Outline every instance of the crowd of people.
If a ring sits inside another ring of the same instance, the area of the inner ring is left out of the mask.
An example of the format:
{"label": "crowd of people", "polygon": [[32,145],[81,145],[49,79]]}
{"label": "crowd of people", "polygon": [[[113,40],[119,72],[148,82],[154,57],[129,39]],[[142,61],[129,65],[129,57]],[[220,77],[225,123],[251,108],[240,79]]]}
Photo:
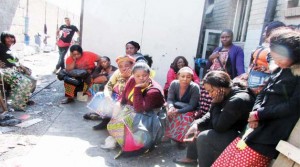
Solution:
{"label": "crowd of people", "polygon": [[[59,68],[58,78],[64,82],[66,98],[61,101],[62,104],[73,103],[78,91],[82,92],[90,97],[95,106],[94,110],[84,115],[84,119],[95,119],[101,122],[92,128],[96,130],[107,130],[109,134],[101,148],[106,149],[114,149],[119,145],[121,150],[117,157],[138,155],[152,150],[162,142],[174,141],[180,150],[187,148],[186,157],[177,157],[172,161],[179,164],[194,164],[202,167],[217,166],[250,166],[268,166],[273,158],[277,158],[278,152],[274,149],[280,140],[287,140],[300,115],[300,32],[287,27],[281,22],[275,21],[268,24],[263,35],[265,42],[252,52],[248,71],[245,71],[244,62],[244,53],[242,48],[233,44],[233,32],[228,29],[223,30],[220,37],[222,46],[215,49],[208,59],[208,71],[201,81],[184,56],[179,56],[174,59],[167,74],[164,88],[155,81],[155,71],[151,69],[152,59],[139,53],[140,46],[136,41],[131,41],[125,44],[125,54],[116,58],[117,67],[111,66],[111,58],[88,51],[84,51],[80,45],[70,45],[70,54],[62,65],[65,50],[69,45],[60,50],[60,58],[55,73]],[[9,61],[14,59],[8,52],[11,45],[15,43],[15,38],[12,34],[5,32],[1,34],[0,54],[0,64],[4,77],[4,82],[11,87],[12,106],[23,111],[26,106],[33,84],[29,77],[30,73],[28,68]],[[78,32],[77,28],[71,27],[68,18],[66,27],[61,26],[61,30],[69,26],[71,31]],[[104,109],[99,100],[108,101]]]}

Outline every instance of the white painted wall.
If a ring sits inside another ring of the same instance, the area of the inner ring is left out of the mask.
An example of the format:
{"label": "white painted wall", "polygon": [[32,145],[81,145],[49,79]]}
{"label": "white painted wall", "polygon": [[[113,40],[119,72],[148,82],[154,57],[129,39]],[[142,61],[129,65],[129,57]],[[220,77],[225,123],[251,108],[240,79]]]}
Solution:
{"label": "white painted wall", "polygon": [[167,72],[171,63],[176,56],[183,55],[188,59],[190,65],[193,67],[193,59],[196,55],[205,0],[191,0],[187,1],[177,0],[128,0],[124,1],[118,0],[99,0],[95,1],[85,0],[84,5],[83,31],[82,40],[84,50],[93,51],[101,55],[108,56],[114,61],[117,56],[125,54],[125,44],[129,41],[133,40],[140,43],[141,47],[141,53],[148,54],[153,57],[154,62],[152,68],[157,71],[155,79],[163,86],[166,80]]}

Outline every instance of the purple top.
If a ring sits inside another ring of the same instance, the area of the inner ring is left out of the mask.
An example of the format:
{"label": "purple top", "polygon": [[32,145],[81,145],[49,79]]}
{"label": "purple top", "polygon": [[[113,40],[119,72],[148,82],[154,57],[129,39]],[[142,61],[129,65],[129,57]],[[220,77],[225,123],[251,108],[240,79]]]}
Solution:
{"label": "purple top", "polygon": [[[241,74],[245,73],[244,64],[244,53],[242,48],[233,44],[232,44],[229,50],[229,54],[231,70],[228,71],[231,71],[231,74],[228,75],[230,75],[232,79]],[[219,51],[222,47],[217,47],[213,52]],[[227,68],[227,65],[226,66]]]}

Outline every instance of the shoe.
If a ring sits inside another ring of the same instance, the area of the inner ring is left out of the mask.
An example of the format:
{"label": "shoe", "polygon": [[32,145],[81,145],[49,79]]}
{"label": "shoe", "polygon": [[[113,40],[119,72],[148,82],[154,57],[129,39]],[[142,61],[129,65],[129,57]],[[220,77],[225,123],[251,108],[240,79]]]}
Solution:
{"label": "shoe", "polygon": [[101,148],[104,149],[108,150],[115,149],[117,146],[117,142],[112,136],[108,136],[105,140],[105,144],[100,145]]}
{"label": "shoe", "polygon": [[176,144],[178,149],[180,150],[184,150],[187,146],[186,143],[181,142],[177,142]]}
{"label": "shoe", "polygon": [[103,119],[101,123],[92,127],[94,128],[92,129],[97,130],[103,130],[107,128],[107,125],[110,120],[111,119]]}
{"label": "shoe", "polygon": [[89,113],[84,114],[83,118],[87,120],[101,120],[102,119],[98,114],[91,112]]}
{"label": "shoe", "polygon": [[177,164],[184,165],[192,165],[197,166],[198,164],[197,160],[195,160],[187,158],[181,158],[183,159],[175,158],[177,159],[173,159],[173,162]]}
{"label": "shoe", "polygon": [[66,98],[62,100],[61,103],[62,104],[67,104],[75,101],[74,100],[73,98]]}
{"label": "shoe", "polygon": [[12,119],[11,119],[3,121],[0,122],[0,126],[14,126],[22,122],[20,119],[16,119],[14,118]]}

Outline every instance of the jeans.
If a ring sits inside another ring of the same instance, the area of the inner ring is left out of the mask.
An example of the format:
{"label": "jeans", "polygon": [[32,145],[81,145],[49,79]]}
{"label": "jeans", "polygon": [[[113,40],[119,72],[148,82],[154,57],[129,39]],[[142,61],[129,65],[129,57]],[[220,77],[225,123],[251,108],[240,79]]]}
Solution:
{"label": "jeans", "polygon": [[213,163],[228,145],[238,136],[237,132],[233,130],[228,130],[230,131],[220,133],[212,129],[208,130],[207,130],[200,133],[195,141],[191,143],[189,143],[187,150],[187,158],[194,159],[194,160],[198,159],[199,166],[202,167],[210,167]]}
{"label": "jeans", "polygon": [[67,47],[58,47],[59,51],[59,56],[60,54],[58,61],[57,66],[56,64],[56,69],[61,69],[59,68],[64,69],[65,69],[65,64],[64,59],[67,52],[69,48],[69,46]]}

